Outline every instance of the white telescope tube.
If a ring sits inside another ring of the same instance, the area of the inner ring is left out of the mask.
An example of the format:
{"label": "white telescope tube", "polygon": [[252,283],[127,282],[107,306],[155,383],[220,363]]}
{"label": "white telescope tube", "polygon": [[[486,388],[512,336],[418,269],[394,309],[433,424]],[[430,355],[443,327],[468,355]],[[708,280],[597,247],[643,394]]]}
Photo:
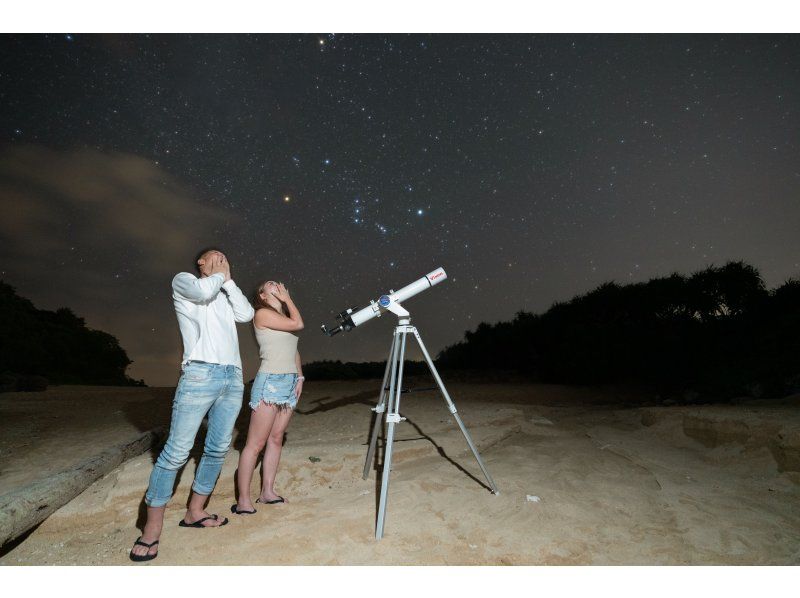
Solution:
{"label": "white telescope tube", "polygon": [[340,314],[343,323],[339,328],[330,331],[323,325],[322,330],[328,334],[335,334],[339,329],[348,330],[381,315],[391,303],[400,303],[445,280],[448,274],[440,267],[416,281],[402,288],[387,295],[383,295],[376,301],[371,301],[369,305],[357,311]]}
{"label": "white telescope tube", "polygon": [[389,296],[394,302],[400,303],[433,286],[446,279],[447,276],[443,268],[440,267],[414,282],[393,293]]}
{"label": "white telescope tube", "polygon": [[400,303],[414,296],[446,279],[447,275],[443,268],[439,267],[425,276],[393,293],[381,296],[377,303],[372,303],[368,306],[356,312],[350,316],[353,326],[358,326],[380,315],[391,302]]}

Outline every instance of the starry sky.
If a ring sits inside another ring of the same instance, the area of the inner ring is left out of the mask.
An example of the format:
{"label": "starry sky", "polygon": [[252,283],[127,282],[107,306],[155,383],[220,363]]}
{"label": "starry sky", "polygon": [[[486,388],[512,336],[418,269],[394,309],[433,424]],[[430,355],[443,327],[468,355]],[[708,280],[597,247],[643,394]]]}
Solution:
{"label": "starry sky", "polygon": [[[743,259],[759,268],[769,287],[800,274],[800,38],[795,35],[213,35],[51,35],[0,36],[0,237],[3,247],[0,277],[41,308],[70,307],[94,327],[116,334],[134,362],[128,373],[153,385],[174,385],[179,372],[180,339],[170,297],[170,280],[177,271],[191,271],[194,255],[202,246],[217,245],[228,255],[234,278],[248,296],[262,279],[284,280],[306,319],[299,346],[304,359],[383,360],[389,347],[392,322],[385,318],[330,339],[318,327],[346,307],[362,305],[443,265],[450,279],[406,304],[433,354],[479,324],[511,318],[520,309],[540,311],[609,280],[628,282]],[[251,328],[239,328],[245,376],[253,376],[259,364]]]}

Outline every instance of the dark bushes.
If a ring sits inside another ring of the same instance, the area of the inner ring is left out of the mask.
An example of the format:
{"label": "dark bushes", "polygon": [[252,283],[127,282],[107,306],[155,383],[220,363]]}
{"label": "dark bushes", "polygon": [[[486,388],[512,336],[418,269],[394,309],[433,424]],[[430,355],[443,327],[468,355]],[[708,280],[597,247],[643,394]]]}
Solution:
{"label": "dark bushes", "polygon": [[609,282],[586,294],[555,305],[542,315],[520,312],[510,323],[480,324],[474,332],[467,332],[463,341],[442,350],[436,362],[443,368],[468,369],[512,369],[544,382],[576,384],[629,383],[647,384],[661,392],[675,394],[689,391],[710,397],[726,398],[739,395],[778,396],[800,390],[800,282],[792,279],[773,291],[767,291],[757,269],[742,262],[732,262],[720,267],[711,267],[687,277],[677,274],[642,283],[623,285]]}
{"label": "dark bushes", "polygon": [[[386,367],[386,361],[380,362],[347,362],[323,360],[309,363],[303,365],[303,373],[310,380],[326,380],[341,379],[350,380],[359,379],[382,378]],[[406,361],[404,367],[404,375],[413,375],[428,372],[427,365],[423,362]]]}
{"label": "dark bushes", "polygon": [[87,328],[83,319],[76,316],[71,310],[64,308],[53,311],[36,309],[30,301],[17,295],[13,287],[0,281],[0,372],[4,372],[1,387],[10,389],[35,390],[46,386],[48,382],[56,384],[144,385],[131,379],[124,373],[131,361],[114,336],[101,331]]}

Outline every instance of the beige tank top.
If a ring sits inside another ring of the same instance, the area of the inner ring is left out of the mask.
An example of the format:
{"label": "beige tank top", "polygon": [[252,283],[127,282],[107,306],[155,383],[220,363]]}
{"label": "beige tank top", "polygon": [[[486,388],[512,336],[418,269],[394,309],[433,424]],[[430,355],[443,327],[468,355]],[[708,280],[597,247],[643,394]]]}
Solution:
{"label": "beige tank top", "polygon": [[276,373],[297,373],[295,358],[297,351],[298,337],[292,333],[270,329],[260,329],[254,325],[256,339],[258,343],[261,362],[259,372]]}

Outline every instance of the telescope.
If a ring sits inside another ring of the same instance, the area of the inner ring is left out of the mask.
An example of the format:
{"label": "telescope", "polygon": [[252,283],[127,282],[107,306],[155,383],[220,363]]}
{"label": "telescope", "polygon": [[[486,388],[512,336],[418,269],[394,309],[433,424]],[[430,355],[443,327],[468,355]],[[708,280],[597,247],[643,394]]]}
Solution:
{"label": "telescope", "polygon": [[410,314],[400,303],[447,279],[446,271],[440,267],[397,291],[392,290],[360,309],[355,307],[344,310],[336,316],[339,323],[334,329],[328,329],[324,324],[320,327],[325,335],[332,336],[342,331],[348,331],[388,311],[398,316],[398,324],[395,328],[376,407],[372,409],[375,413],[362,479],[367,479],[375,457],[379,432],[386,424],[381,485],[375,534],[376,540],[383,537],[387,505],[395,427],[406,419],[400,415],[401,394],[405,392],[402,387],[406,345],[408,336],[416,340],[430,371],[447,405],[448,409],[461,431],[488,483],[487,488],[495,495],[498,490],[456,408],[416,327],[411,325]]}
{"label": "telescope", "polygon": [[324,324],[320,325],[324,334],[332,336],[342,331],[348,331],[376,317],[380,317],[385,311],[389,311],[401,317],[408,316],[408,312],[401,307],[400,303],[422,292],[446,279],[448,274],[440,267],[397,291],[390,290],[388,294],[381,295],[377,300],[371,300],[369,305],[360,309],[356,307],[349,308],[337,314],[336,318],[340,324],[334,328],[330,329]]}

